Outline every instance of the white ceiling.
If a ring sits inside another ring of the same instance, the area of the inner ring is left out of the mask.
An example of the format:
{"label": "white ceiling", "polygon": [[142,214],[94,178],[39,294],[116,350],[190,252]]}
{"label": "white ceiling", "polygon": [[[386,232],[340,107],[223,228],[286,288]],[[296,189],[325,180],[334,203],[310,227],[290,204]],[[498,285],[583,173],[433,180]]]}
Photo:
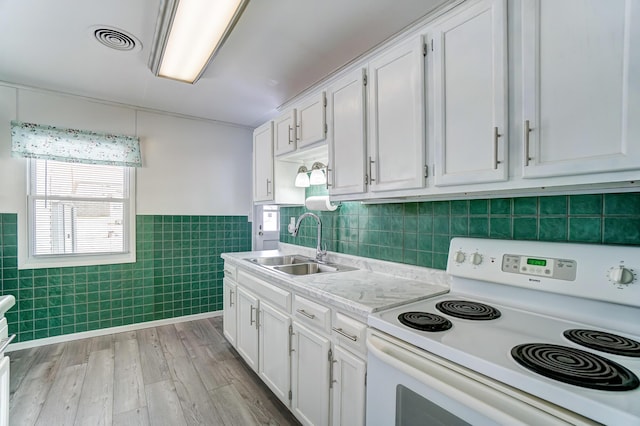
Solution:
{"label": "white ceiling", "polygon": [[[251,0],[228,40],[200,80],[192,85],[153,76],[147,65],[154,33],[160,0],[0,0],[0,81],[48,89],[142,107],[254,127],[273,117],[277,107],[330,73],[422,17],[446,0]],[[93,37],[89,28],[96,25],[116,27],[136,36],[142,43],[142,50],[126,52],[114,50],[101,45]]]}

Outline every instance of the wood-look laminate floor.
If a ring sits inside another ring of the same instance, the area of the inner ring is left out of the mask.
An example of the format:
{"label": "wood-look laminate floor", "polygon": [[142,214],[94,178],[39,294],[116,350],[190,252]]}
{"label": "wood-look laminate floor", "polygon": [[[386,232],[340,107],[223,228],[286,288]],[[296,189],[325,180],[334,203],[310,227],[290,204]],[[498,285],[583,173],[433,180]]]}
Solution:
{"label": "wood-look laminate floor", "polygon": [[54,426],[63,425],[171,425],[295,425],[299,424],[287,409],[243,362],[237,353],[222,336],[222,317],[211,318],[27,349],[9,353],[11,361],[10,425],[15,426],[40,425]]}

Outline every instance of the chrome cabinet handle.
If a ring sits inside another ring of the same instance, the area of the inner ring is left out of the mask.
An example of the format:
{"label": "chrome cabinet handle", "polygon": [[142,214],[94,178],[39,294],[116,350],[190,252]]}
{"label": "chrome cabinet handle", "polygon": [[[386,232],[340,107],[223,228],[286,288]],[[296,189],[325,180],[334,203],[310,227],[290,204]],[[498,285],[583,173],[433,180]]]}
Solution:
{"label": "chrome cabinet handle", "polygon": [[306,310],[301,309],[297,309],[296,311],[301,314],[311,319],[314,319],[315,317],[315,315],[314,314],[310,314],[305,311]]}
{"label": "chrome cabinet handle", "polygon": [[525,119],[524,128],[524,165],[529,167],[529,163],[532,158],[531,158],[529,154],[530,144],[530,133],[533,129],[530,126],[530,121]]}
{"label": "chrome cabinet handle", "polygon": [[269,195],[271,193],[269,189],[270,183],[271,185],[271,180],[267,179],[266,178],[266,183],[267,195]]}
{"label": "chrome cabinet handle", "polygon": [[334,359],[332,350],[330,349],[328,354],[329,370],[329,389],[333,388],[333,383],[337,383],[337,380],[334,380],[334,371],[333,373],[334,364],[338,361]]}
{"label": "chrome cabinet handle", "polygon": [[494,127],[494,170],[496,170],[501,162],[501,161],[498,160],[498,141],[501,136],[502,136],[498,131],[498,127]]}
{"label": "chrome cabinet handle", "polygon": [[293,128],[292,126],[288,126],[289,135],[289,139],[288,143],[291,144],[293,142],[292,133]]}
{"label": "chrome cabinet handle", "polygon": [[0,353],[3,353],[10,343],[15,339],[16,335],[17,334],[14,334],[9,337],[5,339],[0,340]]}
{"label": "chrome cabinet handle", "polygon": [[295,350],[293,347],[293,336],[294,334],[293,329],[291,325],[289,325],[289,356],[291,356],[291,353],[295,351]]}
{"label": "chrome cabinet handle", "polygon": [[371,156],[369,156],[369,182],[375,182],[375,180],[372,175],[372,164],[376,162],[375,161],[374,159],[373,161]]}
{"label": "chrome cabinet handle", "polygon": [[250,325],[253,325],[256,321],[253,316],[253,312],[257,309],[252,305],[250,307]]}
{"label": "chrome cabinet handle", "polygon": [[345,332],[344,332],[342,328],[332,328],[332,330],[345,337],[353,341],[357,341],[357,336],[355,335],[351,335]]}
{"label": "chrome cabinet handle", "polygon": [[235,293],[234,291],[230,289],[229,292],[229,307],[233,307],[233,294]]}
{"label": "chrome cabinet handle", "polygon": [[329,164],[327,162],[325,176],[326,181],[325,186],[328,191],[329,187],[329,186],[333,186],[329,183],[329,171],[333,171],[329,168]]}

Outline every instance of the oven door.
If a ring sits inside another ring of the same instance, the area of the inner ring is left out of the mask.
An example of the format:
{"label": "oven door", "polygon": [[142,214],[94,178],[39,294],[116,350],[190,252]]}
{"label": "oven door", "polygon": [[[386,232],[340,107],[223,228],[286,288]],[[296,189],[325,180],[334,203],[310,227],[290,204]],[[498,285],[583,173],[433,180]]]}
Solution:
{"label": "oven door", "polygon": [[369,329],[367,341],[368,353],[367,396],[367,424],[371,426],[456,425],[535,424],[556,425],[577,424],[597,424],[592,421],[486,377],[375,330]]}

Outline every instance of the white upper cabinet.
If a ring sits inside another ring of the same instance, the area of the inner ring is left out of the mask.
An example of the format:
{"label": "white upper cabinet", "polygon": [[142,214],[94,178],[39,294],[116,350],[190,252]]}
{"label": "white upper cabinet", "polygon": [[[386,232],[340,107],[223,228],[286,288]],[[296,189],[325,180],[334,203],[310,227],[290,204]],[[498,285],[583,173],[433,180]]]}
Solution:
{"label": "white upper cabinet", "polygon": [[292,204],[304,204],[304,188],[298,188],[294,186],[294,182],[298,165],[291,162],[274,160],[274,128],[273,121],[254,129],[253,142],[253,200],[257,203]]}
{"label": "white upper cabinet", "polygon": [[253,181],[254,197],[254,201],[270,201],[274,199],[274,188],[273,183],[274,179],[273,140],[273,125],[271,121],[254,130],[253,139],[253,163],[254,177]]}
{"label": "white upper cabinet", "polygon": [[295,151],[296,147],[296,110],[293,109],[285,113],[274,119],[274,145],[275,155],[278,156]]}
{"label": "white upper cabinet", "polygon": [[365,89],[364,78],[367,72],[363,69],[357,69],[333,84],[328,91],[329,133],[329,161],[328,182],[330,195],[353,194],[361,194],[366,191],[365,178],[365,167],[366,145]]}
{"label": "white upper cabinet", "polygon": [[328,91],[329,133],[329,193],[334,196],[349,195],[361,198],[367,193],[394,196],[400,191],[424,188],[426,180],[424,58],[422,36],[416,36],[397,45],[371,60],[365,68],[356,69],[331,85]]}
{"label": "white upper cabinet", "polygon": [[523,0],[522,9],[523,120],[522,127],[523,157],[523,177],[530,178],[573,175],[640,169],[640,3],[636,0],[562,0]]}
{"label": "white upper cabinet", "polygon": [[484,0],[451,12],[451,17],[432,29],[433,38],[429,46],[432,50],[433,120],[435,143],[435,186],[470,184],[503,181],[508,178],[507,118],[507,21],[505,0]]}
{"label": "white upper cabinet", "polygon": [[298,104],[296,110],[296,134],[297,148],[300,149],[326,139],[327,130],[326,119],[326,107],[327,105],[326,94],[323,90],[319,95],[314,95]]}
{"label": "white upper cabinet", "polygon": [[367,174],[371,192],[389,191],[421,188],[425,186],[425,113],[424,66],[423,41],[422,37],[415,37],[404,42],[370,61],[368,81],[369,90],[368,107],[368,169]]}

